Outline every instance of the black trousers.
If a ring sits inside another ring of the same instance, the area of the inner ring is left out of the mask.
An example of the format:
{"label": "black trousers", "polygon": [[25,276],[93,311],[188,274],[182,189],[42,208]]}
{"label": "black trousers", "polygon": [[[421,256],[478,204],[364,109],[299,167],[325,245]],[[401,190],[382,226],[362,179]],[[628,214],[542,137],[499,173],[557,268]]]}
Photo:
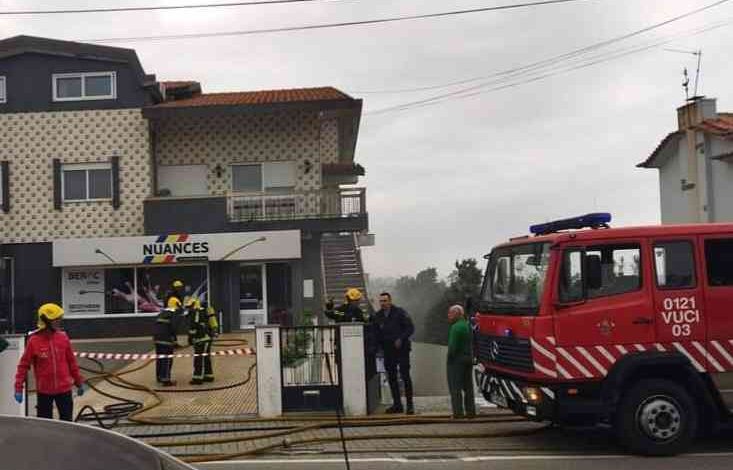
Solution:
{"label": "black trousers", "polygon": [[[158,382],[166,382],[171,380],[171,371],[173,362],[173,358],[156,358],[156,378]],[[157,355],[171,355],[174,351],[173,345],[157,344],[155,346],[155,351]]]}
{"label": "black trousers", "polygon": [[73,403],[72,392],[70,391],[66,393],[53,395],[37,394],[37,417],[42,418],[53,419],[53,404],[55,403],[61,420],[68,421],[72,421],[73,409]]}
{"label": "black trousers", "polygon": [[410,351],[387,346],[384,346],[384,363],[389,383],[394,405],[400,408],[402,407],[400,393],[400,389],[398,379],[398,371],[404,385],[404,390],[407,404],[411,406],[413,399],[413,388],[410,373]]}
{"label": "black trousers", "polygon": [[199,354],[211,354],[212,341],[204,341],[194,344],[194,353],[197,355],[193,357],[194,369],[192,378],[195,380],[202,380],[205,378],[213,379],[214,376],[212,366],[211,356],[207,355],[203,356],[199,356]]}

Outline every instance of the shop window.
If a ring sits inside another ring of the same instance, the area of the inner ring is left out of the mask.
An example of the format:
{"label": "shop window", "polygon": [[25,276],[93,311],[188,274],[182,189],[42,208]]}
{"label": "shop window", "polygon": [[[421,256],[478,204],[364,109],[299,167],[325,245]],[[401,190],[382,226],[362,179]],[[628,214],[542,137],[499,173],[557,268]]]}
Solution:
{"label": "shop window", "polygon": [[3,104],[7,102],[7,87],[6,82],[7,84],[6,77],[4,76],[0,76],[0,104]]}
{"label": "shop window", "polygon": [[705,241],[705,252],[707,268],[708,281],[710,286],[733,286],[733,239],[711,239]]}
{"label": "shop window", "polygon": [[156,314],[163,306],[173,280],[181,280],[184,284],[184,298],[195,297],[202,301],[208,300],[208,266],[169,266],[129,268],[64,268],[63,273],[63,304],[69,318],[121,315],[148,314]]}

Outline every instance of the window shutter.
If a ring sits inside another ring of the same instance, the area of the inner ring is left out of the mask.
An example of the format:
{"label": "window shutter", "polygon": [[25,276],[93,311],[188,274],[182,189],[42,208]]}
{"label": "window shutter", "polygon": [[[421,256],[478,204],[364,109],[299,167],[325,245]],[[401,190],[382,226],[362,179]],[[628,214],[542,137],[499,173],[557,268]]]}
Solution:
{"label": "window shutter", "polygon": [[120,206],[120,192],[119,157],[117,156],[111,158],[112,184],[112,205],[114,209],[118,209]]}
{"label": "window shutter", "polygon": [[59,159],[53,159],[53,180],[54,202],[54,210],[62,210],[62,197],[61,190],[62,192],[61,176],[62,178],[61,169],[61,163]]}
{"label": "window shutter", "polygon": [[0,170],[2,178],[1,187],[2,185],[2,211],[6,213],[10,212],[10,203],[9,180],[9,161],[2,161],[0,164]]}

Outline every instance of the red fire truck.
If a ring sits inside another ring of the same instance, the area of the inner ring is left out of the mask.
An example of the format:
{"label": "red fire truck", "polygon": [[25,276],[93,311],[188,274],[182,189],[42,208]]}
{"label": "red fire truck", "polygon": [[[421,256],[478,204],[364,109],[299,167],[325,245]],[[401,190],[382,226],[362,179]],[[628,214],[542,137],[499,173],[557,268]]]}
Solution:
{"label": "red fire truck", "polygon": [[475,376],[486,400],[534,420],[550,421],[563,425],[607,424],[613,428],[622,444],[634,452],[649,455],[668,455],[684,451],[699,432],[725,424],[733,409],[733,224],[707,224],[618,228],[609,228],[610,214],[598,213],[530,227],[532,235],[513,239],[491,250],[481,295],[475,314],[477,367]]}

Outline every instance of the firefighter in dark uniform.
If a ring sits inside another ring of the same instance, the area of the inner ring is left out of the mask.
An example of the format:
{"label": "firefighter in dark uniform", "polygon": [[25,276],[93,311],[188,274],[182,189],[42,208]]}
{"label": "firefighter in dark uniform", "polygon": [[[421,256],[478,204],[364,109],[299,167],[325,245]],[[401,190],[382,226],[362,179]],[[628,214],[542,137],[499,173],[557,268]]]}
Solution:
{"label": "firefighter in dark uniform", "polygon": [[165,299],[165,308],[172,309],[179,313],[183,312],[184,290],[184,283],[179,280],[174,280],[171,285],[171,288],[168,292]]}
{"label": "firefighter in dark uniform", "polygon": [[218,333],[218,323],[214,309],[201,304],[198,299],[191,299],[187,304],[189,319],[189,328],[188,343],[194,347],[193,367],[194,367],[192,379],[189,383],[192,385],[199,385],[205,382],[214,382],[214,376],[210,354],[213,340]]}
{"label": "firefighter in dark uniform", "polygon": [[[161,356],[172,355],[177,345],[177,340],[175,322],[176,310],[172,308],[164,308],[159,313],[155,322],[153,339],[154,339],[156,355]],[[164,386],[172,386],[177,383],[171,379],[171,372],[173,359],[169,357],[158,357],[156,360],[156,378],[159,383]]]}
{"label": "firefighter in dark uniform", "polygon": [[362,298],[362,294],[360,290],[356,288],[349,288],[346,292],[346,302],[338,307],[335,307],[333,299],[329,299],[325,307],[325,315],[330,319],[337,323],[368,322],[369,318],[367,314],[362,309],[359,304]]}

